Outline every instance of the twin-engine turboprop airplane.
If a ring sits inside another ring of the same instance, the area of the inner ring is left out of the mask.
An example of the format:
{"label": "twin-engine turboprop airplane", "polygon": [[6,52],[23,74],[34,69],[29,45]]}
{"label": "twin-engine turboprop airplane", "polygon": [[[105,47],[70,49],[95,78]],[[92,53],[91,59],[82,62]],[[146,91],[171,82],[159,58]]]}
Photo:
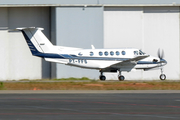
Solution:
{"label": "twin-engine turboprop airplane", "polygon": [[163,59],[163,54],[165,53],[160,54],[160,50],[158,53],[159,58],[144,53],[140,50],[136,49],[130,49],[126,48],[118,49],[95,49],[93,45],[92,44],[92,49],[87,49],[68,47],[60,46],[56,46],[52,45],[52,44],[42,32],[43,28],[38,28],[32,27],[28,28],[18,28],[16,29],[21,31],[31,51],[32,55],[39,57],[44,58],[46,61],[59,63],[72,66],[80,67],[82,68],[95,69],[99,70],[100,74],[99,79],[101,80],[105,80],[106,78],[103,74],[103,72],[115,72],[119,71],[118,80],[122,81],[126,78],[120,72],[125,71],[129,72],[133,70],[137,70],[142,69],[146,71],[146,70],[157,69],[161,69],[161,73],[160,78],[161,80],[165,80],[167,75],[163,74],[163,70],[162,67],[167,64],[166,60]]}

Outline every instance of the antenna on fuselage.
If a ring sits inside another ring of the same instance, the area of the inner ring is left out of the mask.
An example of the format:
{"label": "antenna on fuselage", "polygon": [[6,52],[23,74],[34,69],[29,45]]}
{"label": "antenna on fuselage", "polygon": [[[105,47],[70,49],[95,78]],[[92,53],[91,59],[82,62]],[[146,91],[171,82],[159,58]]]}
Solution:
{"label": "antenna on fuselage", "polygon": [[94,49],[95,49],[94,45],[91,45],[91,48]]}

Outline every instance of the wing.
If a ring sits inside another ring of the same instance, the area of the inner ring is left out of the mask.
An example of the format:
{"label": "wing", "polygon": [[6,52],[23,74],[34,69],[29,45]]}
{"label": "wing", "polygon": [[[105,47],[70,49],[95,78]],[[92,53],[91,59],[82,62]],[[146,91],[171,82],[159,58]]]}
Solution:
{"label": "wing", "polygon": [[145,58],[149,57],[149,55],[142,55],[144,56],[140,55],[142,56],[138,56],[134,58],[123,61],[120,62],[115,64],[111,65],[111,67],[116,66],[127,66],[125,65],[131,66],[132,65],[133,66],[137,64],[137,61],[141,60]]}
{"label": "wing", "polygon": [[138,56],[134,58],[123,61],[122,63],[125,62],[133,62],[131,61],[135,62],[139,61],[148,57],[150,56],[148,55],[140,55],[142,56]]}
{"label": "wing", "polygon": [[149,55],[140,55],[142,56],[138,56],[134,58],[126,60],[113,64],[106,68],[104,68],[105,71],[109,69],[121,69],[123,71],[131,71],[137,63],[137,61],[141,60],[145,58],[149,57]]}

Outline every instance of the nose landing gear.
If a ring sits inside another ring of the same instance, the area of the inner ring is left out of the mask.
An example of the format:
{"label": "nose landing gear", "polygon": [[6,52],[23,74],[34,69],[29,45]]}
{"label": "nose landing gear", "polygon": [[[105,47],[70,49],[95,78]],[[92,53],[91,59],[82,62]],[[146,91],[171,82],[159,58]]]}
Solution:
{"label": "nose landing gear", "polygon": [[162,80],[166,80],[166,76],[167,75],[163,74],[163,68],[161,68],[161,72],[160,79]]}
{"label": "nose landing gear", "polygon": [[161,74],[160,77],[161,80],[165,80],[166,79],[166,75],[165,74]]}
{"label": "nose landing gear", "polygon": [[165,80],[166,79],[166,75],[164,74],[163,73],[163,66],[162,68],[164,61],[167,65],[167,62],[163,60],[164,55],[164,51],[162,49],[162,52],[159,48],[158,50],[158,56],[160,60],[159,66],[161,70],[160,80],[161,78],[161,80]]}

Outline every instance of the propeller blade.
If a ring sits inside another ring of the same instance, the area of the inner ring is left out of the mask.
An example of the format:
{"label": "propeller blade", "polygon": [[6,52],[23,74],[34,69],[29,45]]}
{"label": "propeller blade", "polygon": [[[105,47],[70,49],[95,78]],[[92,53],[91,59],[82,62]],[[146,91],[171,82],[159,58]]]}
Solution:
{"label": "propeller blade", "polygon": [[162,50],[161,57],[162,60],[164,57],[164,50]]}
{"label": "propeller blade", "polygon": [[158,57],[161,59],[165,58],[164,57],[164,50],[162,50],[158,49]]}
{"label": "propeller blade", "polygon": [[160,53],[160,49],[158,49],[158,53],[157,53],[159,58],[161,58]]}

